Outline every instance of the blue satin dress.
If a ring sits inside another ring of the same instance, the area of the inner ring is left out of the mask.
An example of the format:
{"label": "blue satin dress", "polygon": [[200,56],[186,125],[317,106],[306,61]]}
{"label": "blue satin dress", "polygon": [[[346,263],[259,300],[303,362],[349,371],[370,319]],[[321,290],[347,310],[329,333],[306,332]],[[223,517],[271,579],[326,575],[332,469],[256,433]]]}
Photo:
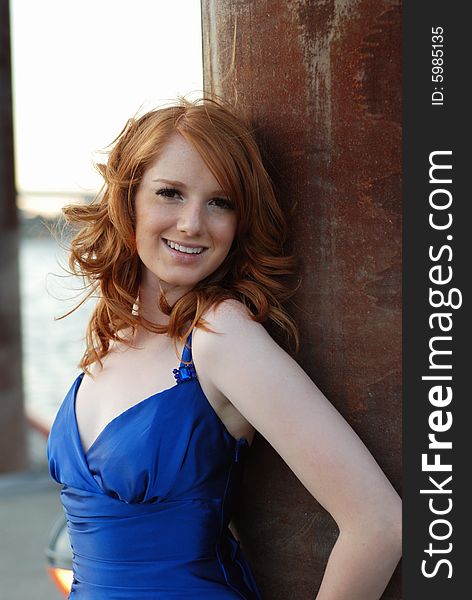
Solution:
{"label": "blue satin dress", "polygon": [[47,447],[50,474],[62,487],[60,496],[65,511],[73,556],[73,582],[69,600],[237,600],[262,600],[247,561],[228,527],[231,517],[248,443],[245,438],[235,439],[228,431],[204,395],[192,362],[190,335],[184,350],[180,367],[174,370],[176,385],[143,400],[124,411],[107,424],[87,452],[83,452],[75,411],[75,397],[85,373],[78,376],[60,407],[50,432]]}

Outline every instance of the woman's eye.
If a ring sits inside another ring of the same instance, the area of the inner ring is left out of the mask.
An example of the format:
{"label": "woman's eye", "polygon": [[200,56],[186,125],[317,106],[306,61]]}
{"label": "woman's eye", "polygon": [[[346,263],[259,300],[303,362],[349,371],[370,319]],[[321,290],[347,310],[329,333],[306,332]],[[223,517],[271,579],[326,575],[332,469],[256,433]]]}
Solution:
{"label": "woman's eye", "polygon": [[173,199],[177,197],[180,197],[180,194],[178,190],[174,188],[161,188],[163,189],[159,189],[156,193],[156,195],[161,196],[167,198]]}
{"label": "woman's eye", "polygon": [[232,209],[235,207],[234,206],[231,200],[226,198],[214,198],[211,202],[213,205],[218,207],[219,208],[228,209]]}

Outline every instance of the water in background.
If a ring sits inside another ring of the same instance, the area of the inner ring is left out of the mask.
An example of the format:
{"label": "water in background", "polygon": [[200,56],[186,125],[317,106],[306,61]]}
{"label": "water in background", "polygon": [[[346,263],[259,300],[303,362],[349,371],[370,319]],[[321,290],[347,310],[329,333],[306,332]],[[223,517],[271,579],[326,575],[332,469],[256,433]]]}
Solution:
{"label": "water in background", "polygon": [[67,265],[67,255],[37,219],[27,224],[23,223],[20,245],[20,280],[25,408],[30,415],[38,417],[46,424],[51,425],[60,404],[80,371],[77,366],[85,348],[84,340],[86,324],[95,301],[89,300],[70,316],[58,321],[54,319],[70,310],[83,295],[78,295],[81,280],[67,275],[59,265]]}

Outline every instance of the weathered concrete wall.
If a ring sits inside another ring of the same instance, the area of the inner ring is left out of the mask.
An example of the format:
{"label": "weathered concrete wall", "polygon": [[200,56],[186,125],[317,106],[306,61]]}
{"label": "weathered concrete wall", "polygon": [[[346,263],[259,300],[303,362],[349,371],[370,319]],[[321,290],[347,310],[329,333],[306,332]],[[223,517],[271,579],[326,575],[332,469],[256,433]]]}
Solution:
{"label": "weathered concrete wall", "polygon": [[19,470],[26,466],[25,424],[23,410],[21,357],[21,344],[18,261],[18,230],[15,197],[13,146],[10,43],[9,22],[9,0],[0,0],[0,472]]}
{"label": "weathered concrete wall", "polygon": [[[396,0],[203,0],[204,68],[206,89],[239,101],[257,125],[257,136],[270,158],[269,168],[290,221],[295,248],[301,259],[302,285],[292,311],[301,326],[302,346],[298,361],[353,426],[399,491],[401,482],[401,59],[400,1]],[[259,438],[254,446],[245,484],[245,507],[237,526],[266,598],[273,600],[313,600],[337,531],[335,525],[264,441]],[[392,600],[401,598],[399,571],[382,597]]]}

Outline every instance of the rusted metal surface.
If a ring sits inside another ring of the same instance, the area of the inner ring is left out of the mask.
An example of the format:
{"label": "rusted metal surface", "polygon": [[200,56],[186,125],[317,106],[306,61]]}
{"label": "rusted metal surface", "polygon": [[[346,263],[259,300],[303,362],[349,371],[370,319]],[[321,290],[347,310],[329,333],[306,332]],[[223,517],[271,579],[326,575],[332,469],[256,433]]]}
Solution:
{"label": "rusted metal surface", "polygon": [[26,466],[25,422],[23,413],[19,289],[18,256],[18,228],[16,215],[13,150],[11,75],[9,22],[9,0],[0,0],[0,334],[0,473],[22,469]]}
{"label": "rusted metal surface", "polygon": [[[400,1],[384,0],[333,0],[299,1],[202,0],[205,87],[239,103],[257,126],[256,134],[269,158],[268,166],[290,220],[294,248],[300,256],[302,284],[292,311],[301,327],[302,348],[297,360],[357,431],[399,492],[401,483],[401,59]],[[312,600],[321,580],[326,561],[337,534],[335,524],[261,438],[256,440],[245,482],[244,504],[237,526],[264,593],[268,600]],[[401,598],[399,571],[382,597],[391,600]]]}

